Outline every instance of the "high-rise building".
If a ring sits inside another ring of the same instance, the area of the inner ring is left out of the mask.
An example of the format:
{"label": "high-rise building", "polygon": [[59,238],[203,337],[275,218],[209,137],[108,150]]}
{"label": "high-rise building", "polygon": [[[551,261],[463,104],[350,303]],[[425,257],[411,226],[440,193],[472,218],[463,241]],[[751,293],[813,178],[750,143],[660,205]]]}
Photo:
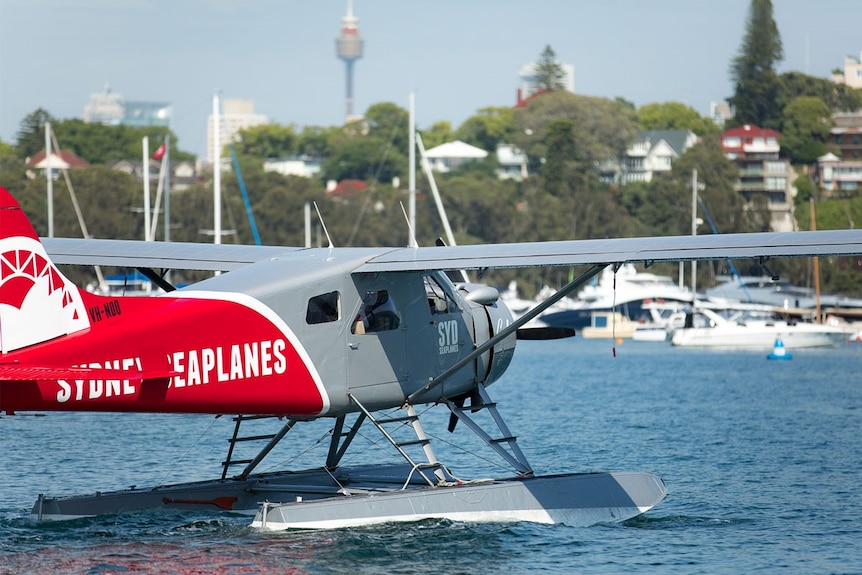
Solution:
{"label": "high-rise building", "polygon": [[[231,142],[236,141],[237,135],[240,130],[269,123],[267,116],[254,113],[254,101],[245,99],[223,99],[222,104],[222,111],[220,115],[220,127],[219,138],[221,145],[226,147]],[[214,120],[212,113],[208,119],[207,157],[210,164],[214,163],[214,132],[213,128]]]}
{"label": "high-rise building", "polygon": [[354,118],[353,103],[353,66],[356,60],[362,57],[363,47],[363,40],[358,31],[358,19],[353,15],[352,0],[348,0],[347,13],[341,20],[342,25],[341,32],[336,40],[337,57],[345,62],[346,78],[346,122]]}
{"label": "high-rise building", "polygon": [[82,118],[85,122],[109,125],[127,125],[136,127],[159,126],[170,127],[172,112],[172,104],[159,102],[134,102],[126,101],[120,93],[113,92],[107,84],[102,92],[93,93],[89,101],[85,106]]}

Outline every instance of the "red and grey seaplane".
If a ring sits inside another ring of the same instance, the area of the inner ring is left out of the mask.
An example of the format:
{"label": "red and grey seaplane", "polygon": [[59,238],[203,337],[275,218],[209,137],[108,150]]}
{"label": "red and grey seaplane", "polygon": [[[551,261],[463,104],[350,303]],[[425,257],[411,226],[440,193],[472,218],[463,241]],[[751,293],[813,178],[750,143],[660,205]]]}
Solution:
{"label": "red and grey seaplane", "polygon": [[[508,368],[519,338],[546,339],[574,335],[569,329],[528,327],[527,323],[561,298],[573,293],[606,267],[634,263],[720,259],[848,255],[862,252],[862,230],[640,238],[485,245],[385,248],[307,248],[79,239],[40,239],[13,195],[0,187],[0,409],[7,413],[57,411],[141,412],[231,415],[236,422],[230,449],[241,439],[241,426],[263,416],[277,417],[279,430],[267,436],[255,457],[240,462],[227,457],[220,476],[210,480],[82,495],[39,495],[31,511],[35,521],[59,520],[164,507],[199,510],[204,507],[254,515],[252,525],[261,529],[328,528],[436,518],[458,521],[527,521],[581,525],[623,521],[648,511],[667,495],[664,481],[648,472],[595,472],[537,476],[487,390]],[[578,267],[582,273],[516,321],[493,287],[450,279],[449,271],[542,266]],[[467,480],[436,457],[417,408],[430,406],[450,411],[449,428],[473,433],[511,469],[509,477]],[[327,455],[318,468],[260,473],[257,465],[296,427],[321,418],[332,423]],[[137,268],[164,291],[153,297],[96,295],[72,284],[54,264],[96,265]],[[392,464],[341,465],[361,427],[380,435],[402,462]],[[178,290],[165,279],[167,270],[208,270],[223,272]],[[396,438],[393,427],[411,431],[410,439]]]}

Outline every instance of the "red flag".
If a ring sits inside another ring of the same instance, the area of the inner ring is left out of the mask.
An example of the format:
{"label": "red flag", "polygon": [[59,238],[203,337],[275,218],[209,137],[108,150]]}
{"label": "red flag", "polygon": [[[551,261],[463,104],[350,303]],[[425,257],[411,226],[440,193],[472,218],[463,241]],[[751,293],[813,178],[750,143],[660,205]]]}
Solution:
{"label": "red flag", "polygon": [[152,157],[154,159],[158,160],[162,158],[165,154],[166,150],[166,144],[162,143],[159,147],[154,153]]}

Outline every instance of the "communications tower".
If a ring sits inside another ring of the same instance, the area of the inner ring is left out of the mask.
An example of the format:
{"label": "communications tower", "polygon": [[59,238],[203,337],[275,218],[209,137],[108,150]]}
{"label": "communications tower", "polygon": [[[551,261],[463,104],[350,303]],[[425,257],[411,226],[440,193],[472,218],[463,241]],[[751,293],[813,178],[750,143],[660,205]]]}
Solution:
{"label": "communications tower", "polygon": [[348,0],[347,13],[341,20],[342,25],[340,34],[336,39],[337,57],[345,62],[346,76],[346,118],[348,122],[353,116],[353,66],[355,61],[362,57],[363,45],[363,40],[358,31],[358,19],[353,15],[352,0]]}

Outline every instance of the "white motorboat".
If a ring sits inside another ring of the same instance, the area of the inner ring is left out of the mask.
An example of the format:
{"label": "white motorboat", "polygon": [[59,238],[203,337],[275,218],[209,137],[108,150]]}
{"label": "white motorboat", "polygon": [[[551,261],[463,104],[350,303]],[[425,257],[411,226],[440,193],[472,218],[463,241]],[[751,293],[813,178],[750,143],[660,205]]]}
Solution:
{"label": "white motorboat", "polygon": [[617,311],[635,322],[649,317],[643,308],[644,303],[658,301],[692,304],[693,298],[691,290],[677,285],[671,277],[645,272],[638,272],[632,264],[625,264],[616,273],[610,266],[604,270],[599,281],[595,284],[587,286],[578,293],[576,298],[565,298],[555,307],[544,312],[539,318],[545,324],[553,326],[562,326],[580,329],[590,325],[593,312],[600,311]]}
{"label": "white motorboat", "polygon": [[788,348],[803,348],[836,346],[845,342],[855,330],[850,324],[835,322],[824,324],[801,322],[794,323],[766,314],[746,310],[735,312],[728,316],[723,316],[711,309],[699,308],[687,315],[685,327],[676,329],[673,333],[671,341],[674,346],[701,347],[742,348],[772,350],[777,338],[781,339]]}
{"label": "white motorboat", "polygon": [[662,300],[643,302],[642,309],[649,317],[639,322],[632,336],[633,341],[666,342],[674,329],[684,327],[686,314],[691,306],[677,302],[666,302]]}

